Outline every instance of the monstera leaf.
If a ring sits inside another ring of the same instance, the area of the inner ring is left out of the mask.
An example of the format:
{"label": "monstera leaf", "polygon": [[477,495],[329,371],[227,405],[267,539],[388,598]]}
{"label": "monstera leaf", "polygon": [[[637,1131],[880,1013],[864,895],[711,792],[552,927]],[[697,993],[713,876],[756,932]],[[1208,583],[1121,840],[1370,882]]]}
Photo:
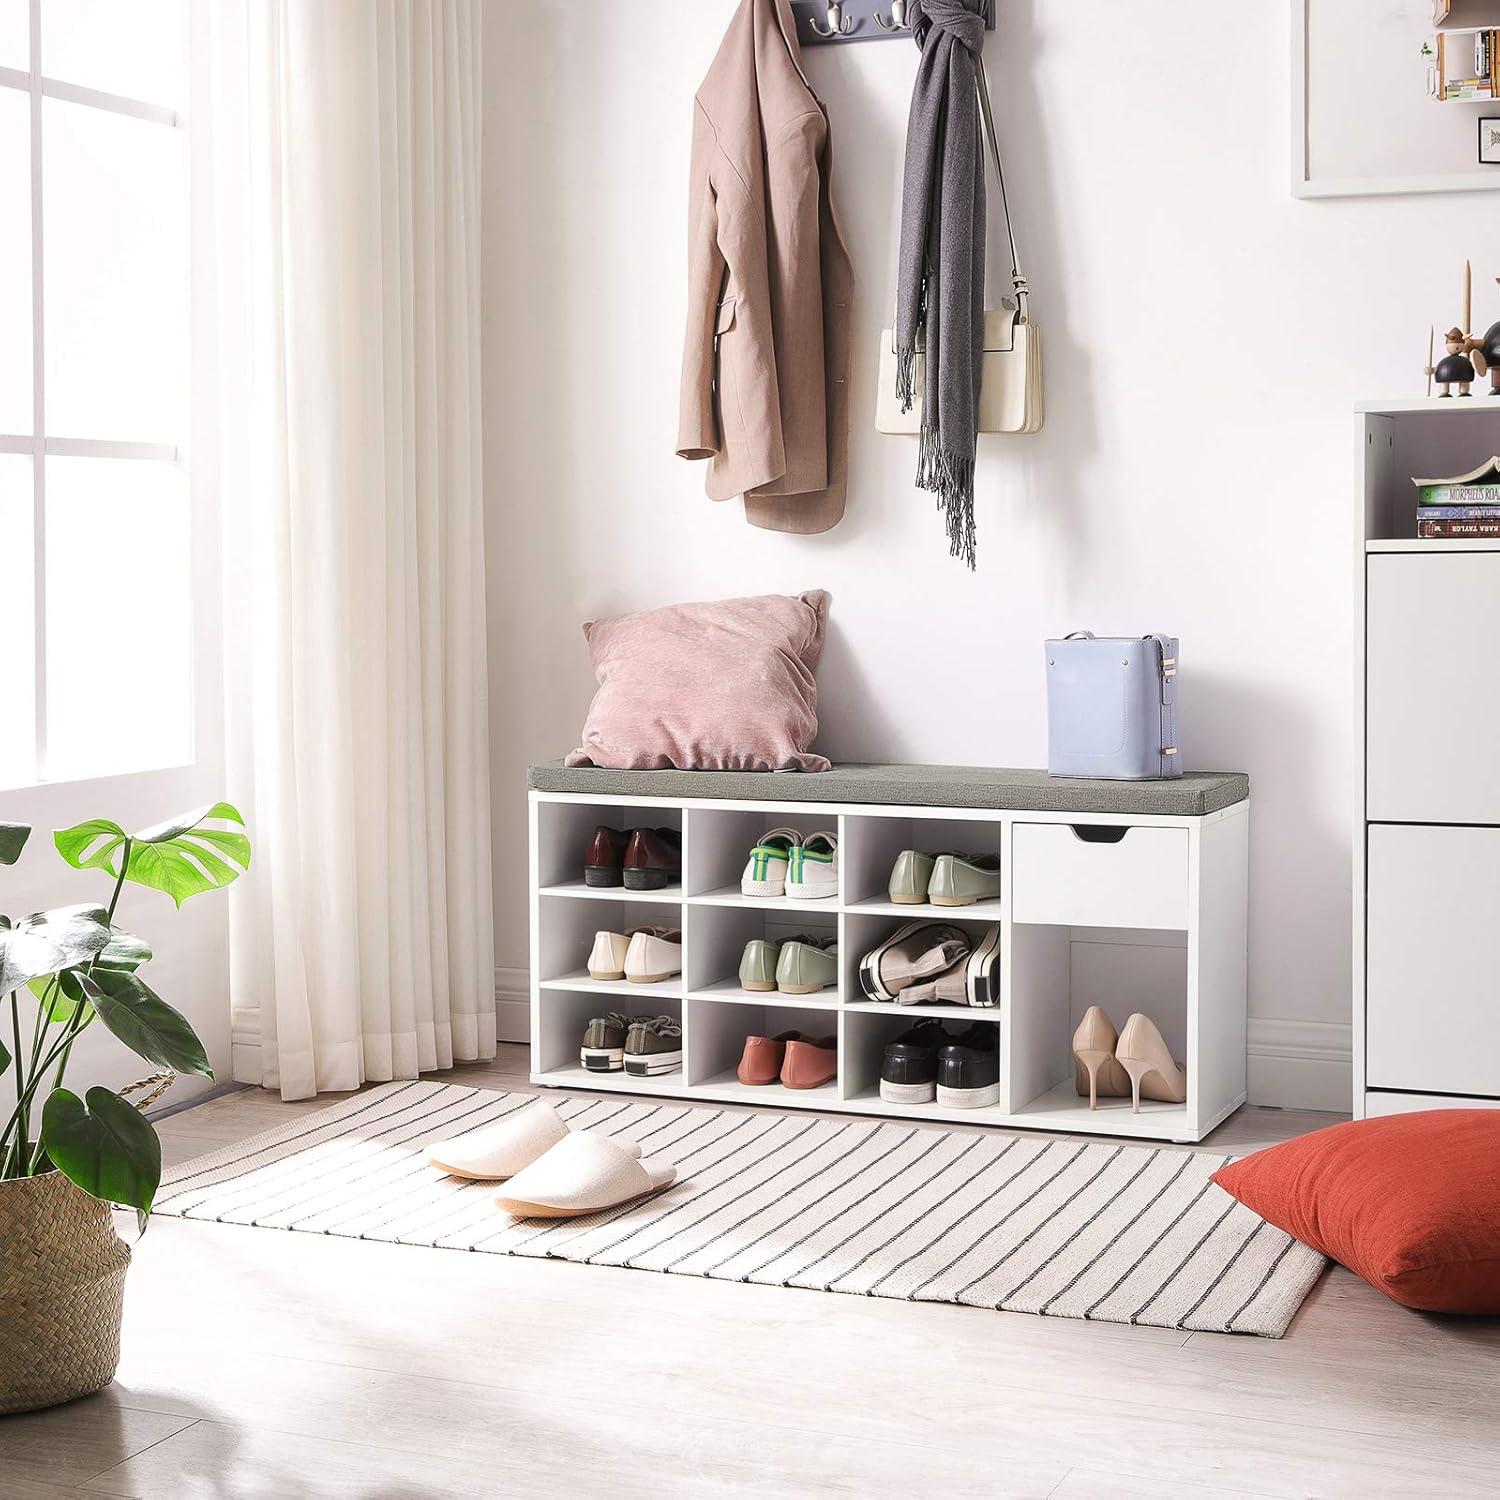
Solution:
{"label": "monstera leaf", "polygon": [[75,868],[98,868],[119,879],[121,851],[127,846],[123,876],[131,882],[168,893],[179,908],[190,896],[228,886],[249,868],[252,848],[245,833],[205,825],[229,822],[244,827],[243,817],[231,804],[220,802],[128,836],[116,822],[97,818],[53,834],[60,855]]}
{"label": "monstera leaf", "polygon": [[0,822],[0,865],[13,865],[19,857],[31,832],[30,825]]}
{"label": "monstera leaf", "polygon": [[120,1096],[100,1086],[87,1090],[86,1103],[67,1089],[54,1089],[43,1110],[41,1140],[52,1163],[80,1188],[98,1199],[135,1208],[143,1224],[162,1176],[160,1143],[150,1122]]}
{"label": "monstera leaf", "polygon": [[87,963],[102,951],[110,939],[108,912],[97,905],[78,905],[36,914],[15,924],[0,927],[0,995],[9,994],[38,977]]}
{"label": "monstera leaf", "polygon": [[136,975],[125,971],[97,968],[78,975],[83,993],[109,1031],[139,1055],[158,1066],[183,1073],[213,1078],[212,1069],[201,1043],[186,1018],[156,994]]}
{"label": "monstera leaf", "polygon": [[[30,980],[29,988],[46,1011],[50,1022],[67,1023],[81,1007],[88,1012],[82,1024],[87,1025],[93,1015],[93,1008],[84,993],[78,971],[66,970],[59,973]],[[109,941],[93,961],[92,970],[106,969],[133,972],[153,956],[149,945],[137,936],[115,926],[111,931]]]}

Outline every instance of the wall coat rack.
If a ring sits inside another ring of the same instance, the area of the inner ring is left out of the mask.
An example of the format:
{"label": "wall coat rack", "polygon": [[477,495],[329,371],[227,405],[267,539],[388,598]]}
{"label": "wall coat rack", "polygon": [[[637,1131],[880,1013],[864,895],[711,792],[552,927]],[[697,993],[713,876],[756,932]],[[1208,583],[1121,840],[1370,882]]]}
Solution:
{"label": "wall coat rack", "polygon": [[[803,47],[846,43],[903,39],[911,43],[910,23],[912,7],[909,0],[791,0],[799,41]],[[993,31],[996,25],[994,0],[986,0],[986,28]]]}

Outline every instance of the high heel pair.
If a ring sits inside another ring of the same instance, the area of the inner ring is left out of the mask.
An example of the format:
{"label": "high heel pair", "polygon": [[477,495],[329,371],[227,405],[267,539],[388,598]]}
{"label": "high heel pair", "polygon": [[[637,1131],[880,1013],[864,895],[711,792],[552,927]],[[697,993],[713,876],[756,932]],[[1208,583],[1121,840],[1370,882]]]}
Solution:
{"label": "high heel pair", "polygon": [[1187,1095],[1186,1069],[1173,1059],[1170,1050],[1156,1025],[1145,1014],[1133,1013],[1119,1033],[1101,1007],[1090,1007],[1075,1032],[1072,1045],[1076,1063],[1075,1089],[1080,1096],[1088,1095],[1090,1109],[1098,1109],[1098,1097],[1131,1097],[1133,1113],[1139,1113],[1141,1099],[1184,1105]]}

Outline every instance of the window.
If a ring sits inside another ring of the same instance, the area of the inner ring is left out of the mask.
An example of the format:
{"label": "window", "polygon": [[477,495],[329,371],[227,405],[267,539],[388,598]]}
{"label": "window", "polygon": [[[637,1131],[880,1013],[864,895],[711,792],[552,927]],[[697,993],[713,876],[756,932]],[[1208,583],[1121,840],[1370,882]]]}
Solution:
{"label": "window", "polygon": [[0,787],[107,775],[184,763],[191,756],[192,604],[187,488],[180,452],[186,437],[189,290],[186,149],[178,118],[186,20],[179,0],[0,0],[0,681]]}

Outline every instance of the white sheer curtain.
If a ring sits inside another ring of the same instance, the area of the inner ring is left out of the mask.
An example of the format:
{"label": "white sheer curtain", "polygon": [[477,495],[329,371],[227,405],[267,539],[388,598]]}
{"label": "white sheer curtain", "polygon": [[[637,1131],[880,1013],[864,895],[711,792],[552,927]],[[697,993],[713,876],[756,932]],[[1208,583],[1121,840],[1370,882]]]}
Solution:
{"label": "white sheer curtain", "polygon": [[214,0],[201,21],[212,80],[211,136],[218,356],[229,790],[252,826],[257,866],[237,888],[230,916],[235,1076],[298,1098],[495,1055],[495,1021],[489,830],[479,378],[480,0]]}

